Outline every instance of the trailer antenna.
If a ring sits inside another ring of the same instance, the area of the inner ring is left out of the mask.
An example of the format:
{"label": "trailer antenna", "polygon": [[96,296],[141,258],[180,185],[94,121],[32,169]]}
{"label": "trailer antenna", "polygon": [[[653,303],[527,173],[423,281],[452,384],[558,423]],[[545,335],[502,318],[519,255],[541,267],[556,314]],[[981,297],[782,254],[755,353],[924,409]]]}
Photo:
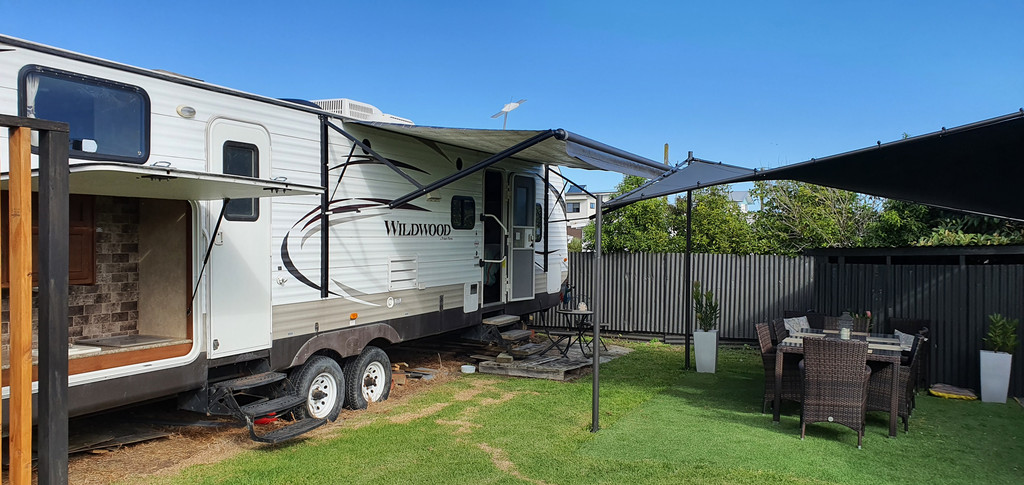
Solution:
{"label": "trailer antenna", "polygon": [[519,107],[519,106],[527,101],[526,99],[521,99],[515,102],[511,102],[511,97],[510,102],[504,105],[504,106],[500,111],[490,117],[493,119],[500,117],[503,117],[503,126],[502,130],[506,130],[508,114],[513,110]]}

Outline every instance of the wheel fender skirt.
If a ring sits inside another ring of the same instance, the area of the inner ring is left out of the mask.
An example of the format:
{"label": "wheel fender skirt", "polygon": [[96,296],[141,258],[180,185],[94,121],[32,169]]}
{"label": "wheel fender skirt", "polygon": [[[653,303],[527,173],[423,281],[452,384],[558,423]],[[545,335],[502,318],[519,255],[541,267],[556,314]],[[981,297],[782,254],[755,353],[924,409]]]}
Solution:
{"label": "wheel fender skirt", "polygon": [[379,323],[357,327],[340,329],[315,335],[303,344],[293,358],[290,367],[300,365],[317,352],[324,349],[329,349],[337,352],[343,357],[358,355],[371,341],[382,338],[394,344],[403,340],[392,326],[383,323]]}

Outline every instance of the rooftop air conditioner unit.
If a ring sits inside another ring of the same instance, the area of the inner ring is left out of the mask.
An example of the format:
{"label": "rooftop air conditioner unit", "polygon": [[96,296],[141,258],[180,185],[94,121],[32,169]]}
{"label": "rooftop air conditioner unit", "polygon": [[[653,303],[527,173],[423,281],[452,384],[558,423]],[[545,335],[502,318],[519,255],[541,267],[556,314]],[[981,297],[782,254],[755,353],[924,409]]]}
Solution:
{"label": "rooftop air conditioner unit", "polygon": [[411,120],[384,113],[374,106],[344,98],[336,98],[338,99],[314,100],[312,102],[326,111],[345,117],[357,120],[379,122],[405,124],[414,124]]}

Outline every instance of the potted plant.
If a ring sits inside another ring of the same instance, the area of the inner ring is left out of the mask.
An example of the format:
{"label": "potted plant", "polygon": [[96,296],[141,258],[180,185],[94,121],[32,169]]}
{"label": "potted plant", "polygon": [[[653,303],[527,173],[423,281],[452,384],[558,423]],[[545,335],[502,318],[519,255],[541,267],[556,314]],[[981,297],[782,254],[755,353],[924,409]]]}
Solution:
{"label": "potted plant", "polygon": [[716,368],[717,354],[717,324],[720,314],[720,307],[711,290],[703,292],[699,281],[694,281],[693,286],[693,293],[694,309],[699,329],[694,332],[694,344],[697,372],[708,373],[714,373]]}
{"label": "potted plant", "polygon": [[1012,363],[1012,355],[1018,344],[1017,330],[1019,321],[1015,319],[1010,319],[998,314],[989,315],[990,324],[987,335],[984,339],[984,350],[980,350],[981,395],[982,401],[1004,403],[1006,402]]}

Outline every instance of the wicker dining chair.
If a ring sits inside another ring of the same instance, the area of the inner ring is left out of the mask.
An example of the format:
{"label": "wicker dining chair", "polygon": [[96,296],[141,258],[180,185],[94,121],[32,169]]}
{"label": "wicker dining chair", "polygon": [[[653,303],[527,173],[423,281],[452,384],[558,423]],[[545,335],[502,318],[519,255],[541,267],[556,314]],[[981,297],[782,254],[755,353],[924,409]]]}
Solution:
{"label": "wicker dining chair", "polygon": [[871,371],[867,364],[868,344],[862,341],[844,340],[824,339],[804,339],[804,382],[801,424],[801,440],[805,437],[807,423],[830,422],[846,426],[857,432],[859,449],[862,445],[866,405],[867,387]]}
{"label": "wicker dining chair", "polygon": [[838,331],[840,326],[839,317],[831,316],[825,316],[822,320],[823,328],[826,330],[834,330]]}
{"label": "wicker dining chair", "polygon": [[929,370],[929,349],[935,346],[934,340],[935,336],[930,334],[930,328],[931,324],[930,320],[924,319],[915,319],[893,318],[888,320],[890,331],[898,330],[904,333],[923,336],[923,338],[917,351],[921,353],[918,357],[919,361],[918,367],[915,373],[915,387],[918,389],[926,389],[930,386],[931,382]]}
{"label": "wicker dining chair", "polygon": [[[754,326],[758,337],[764,370],[764,388],[762,414],[766,413],[769,404],[774,402],[775,371],[776,359],[775,347],[771,341],[769,325],[765,323],[759,323]],[[800,356],[796,354],[784,355],[782,389],[780,399],[800,403],[802,398],[802,380],[798,365]]]}
{"label": "wicker dining chair", "polygon": [[771,342],[776,345],[789,336],[789,333],[785,326],[784,320],[780,318],[777,318],[772,320],[770,328],[771,336]]}
{"label": "wicker dining chair", "polygon": [[[922,336],[916,336],[910,352],[910,358],[909,365],[901,365],[898,386],[898,398],[897,415],[902,419],[905,433],[909,431],[909,418],[914,407],[915,379],[920,362],[920,357],[923,340]],[[891,400],[891,381],[894,365],[884,365],[879,368],[873,370],[868,386],[867,411],[875,411],[890,412]]]}

